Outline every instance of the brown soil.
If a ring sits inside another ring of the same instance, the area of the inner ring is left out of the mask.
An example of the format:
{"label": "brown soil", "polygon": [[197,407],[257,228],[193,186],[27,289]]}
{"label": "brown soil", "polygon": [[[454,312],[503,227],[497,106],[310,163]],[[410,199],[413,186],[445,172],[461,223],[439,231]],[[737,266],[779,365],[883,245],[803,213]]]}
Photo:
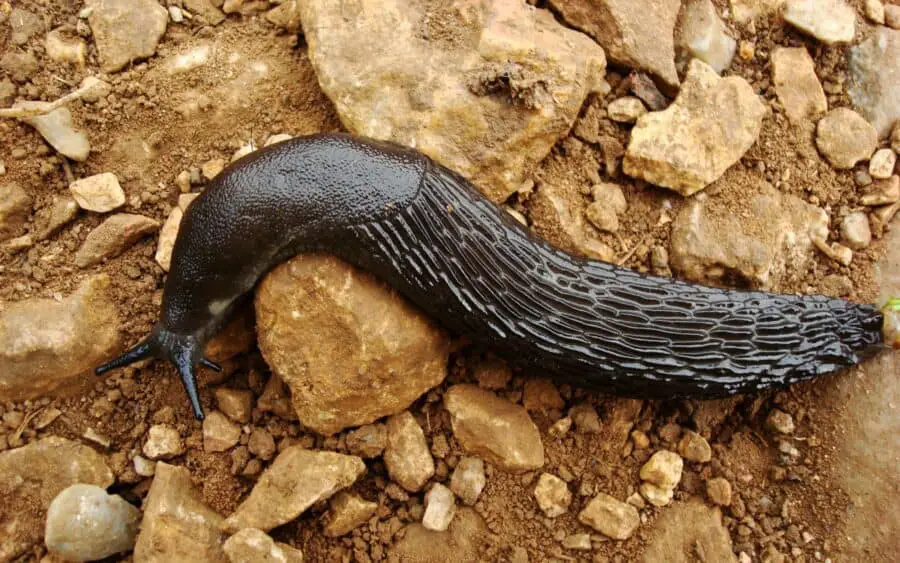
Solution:
{"label": "brown soil", "polygon": [[[631,402],[562,386],[568,407],[587,401],[599,411],[604,432],[596,435],[571,432],[559,440],[546,433],[562,411],[534,415],[546,447],[546,471],[566,476],[576,497],[567,514],[550,521],[538,509],[532,493],[538,474],[512,475],[488,468],[487,486],[475,509],[486,521],[486,534],[467,515],[460,524],[466,541],[459,551],[486,560],[565,560],[624,561],[637,560],[654,534],[653,520],[666,509],[655,509],[630,541],[616,542],[595,536],[593,555],[564,549],[559,542],[568,535],[588,531],[575,516],[593,495],[602,491],[623,500],[637,489],[639,466],[680,427],[697,430],[709,439],[715,453],[710,464],[687,464],[675,499],[705,498],[705,478],[725,476],[734,488],[735,503],[723,512],[735,553],[745,551],[757,561],[771,544],[792,561],[839,559],[842,553],[863,554],[872,561],[891,561],[897,535],[867,540],[850,513],[854,508],[841,461],[848,437],[861,423],[843,427],[848,416],[848,395],[878,393],[876,385],[853,372],[761,396],[702,403],[694,401]],[[63,163],[32,128],[11,120],[0,121],[5,182],[19,182],[35,199],[34,230],[38,230],[54,196],[67,192],[67,165],[75,178],[111,171],[119,176],[129,202],[125,209],[164,221],[180,194],[174,178],[184,170],[193,171],[212,158],[228,160],[237,148],[251,141],[259,145],[271,134],[341,130],[341,125],[328,99],[321,93],[301,39],[276,29],[262,19],[232,16],[215,28],[170,25],[155,59],[103,78],[113,86],[110,96],[98,104],[72,103],[74,120],[90,137],[93,152],[87,163]],[[148,424],[172,422],[188,441],[188,452],[179,462],[189,468],[207,503],[223,514],[231,513],[259,475],[234,475],[232,455],[203,452],[200,426],[192,417],[180,383],[171,367],[155,362],[101,380],[84,396],[1,405],[0,412],[31,413],[52,403],[64,414],[40,432],[27,427],[20,439],[0,427],[0,444],[20,445],[51,433],[79,440],[88,427],[111,439],[107,454],[118,476],[117,492],[138,503],[150,482],[137,476],[128,460],[144,441]],[[144,335],[156,320],[165,273],[154,263],[155,238],[144,240],[116,259],[86,270],[75,267],[72,255],[101,217],[83,212],[59,233],[18,255],[0,257],[0,300],[9,301],[68,293],[85,276],[100,271],[111,275],[129,343]],[[681,196],[605,171],[603,148],[572,136],[560,142],[533,177],[567,187],[571,198],[584,208],[589,202],[589,188],[598,178],[622,185],[629,205],[618,237],[596,233],[628,266],[649,272],[651,248],[668,246],[670,224],[660,220],[660,212],[672,219],[682,204]],[[816,153],[810,130],[794,128],[777,112],[766,118],[761,138],[738,165],[763,176],[779,189],[826,209],[833,222],[856,206],[860,191],[851,172],[835,172]],[[387,560],[403,526],[421,516],[421,494],[403,502],[387,497],[384,464],[376,460],[354,490],[380,504],[377,518],[341,539],[327,539],[321,532],[322,506],[272,533],[277,539],[301,548],[309,561]],[[840,50],[821,47],[780,26],[762,20],[752,29],[735,29],[740,39],[756,43],[752,61],[738,60],[728,73],[746,77],[768,101],[774,99],[766,61],[775,45],[807,45],[823,82],[843,83],[846,70]],[[790,292],[846,293],[833,274],[849,280],[849,297],[865,302],[875,299],[874,265],[885,253],[884,241],[877,241],[845,268],[820,255],[810,270],[792,273],[776,290]],[[446,479],[461,454],[440,401],[443,388],[468,379],[482,351],[465,349],[455,360],[446,383],[417,402],[412,409],[431,444],[442,435],[451,447],[438,463],[438,476]],[[86,76],[100,71],[92,45],[87,69],[79,70],[46,59],[40,33],[25,46],[37,56],[43,67],[19,91],[20,98],[53,100],[70,91]],[[257,353],[229,362],[227,375],[202,374],[204,403],[211,405],[213,385],[223,382],[261,394],[269,373]],[[327,439],[306,433],[301,424],[255,410],[253,424],[266,429],[278,440],[293,438],[315,446],[345,451],[343,436]],[[763,420],[774,405],[794,415],[801,458],[796,462],[785,462]],[[43,15],[51,29],[65,23],[76,25],[80,2],[17,0],[12,4]],[[158,62],[200,44],[214,45],[213,62],[185,74],[169,75]],[[582,113],[594,129],[624,144],[627,129],[597,117],[591,106],[604,107],[610,99],[590,99]],[[728,209],[741,210],[742,184],[725,180],[710,190]],[[395,555],[438,558],[440,544],[418,536]],[[184,117],[178,106],[200,93],[210,97],[210,108]],[[523,381],[531,374],[518,374],[501,395],[521,402]],[[638,451],[628,437],[632,426],[649,434],[652,447]],[[897,500],[896,473],[887,482],[884,501]],[[830,95],[830,106],[848,104],[845,94]],[[8,42],[8,27],[0,24],[0,51]],[[40,559],[45,549],[37,545],[27,559]],[[609,76],[614,93],[622,76]],[[511,203],[528,213],[528,200]],[[867,444],[853,455],[865,456]],[[861,430],[859,440],[872,438]]]}

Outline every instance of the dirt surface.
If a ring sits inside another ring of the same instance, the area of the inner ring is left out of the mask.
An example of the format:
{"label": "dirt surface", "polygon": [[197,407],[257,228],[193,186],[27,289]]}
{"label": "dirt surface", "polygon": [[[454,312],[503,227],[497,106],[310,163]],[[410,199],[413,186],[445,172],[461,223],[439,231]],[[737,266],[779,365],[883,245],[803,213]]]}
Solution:
{"label": "dirt surface", "polygon": [[[421,530],[401,528],[421,518],[422,494],[400,501],[385,492],[389,481],[381,459],[368,462],[368,473],[352,489],[380,505],[375,518],[342,539],[325,538],[320,520],[326,506],[317,506],[271,535],[302,550],[308,561],[439,560],[452,553],[496,561],[555,560],[636,561],[661,532],[655,523],[668,508],[643,510],[644,521],[632,539],[621,543],[592,535],[593,552],[565,549],[560,542],[571,534],[593,532],[577,522],[578,511],[599,491],[624,500],[637,490],[639,469],[656,448],[673,446],[682,429],[693,429],[708,439],[714,452],[711,463],[687,463],[675,503],[695,497],[707,502],[705,479],[724,476],[734,488],[734,502],[721,513],[735,553],[745,552],[755,561],[893,561],[900,536],[900,524],[892,507],[898,499],[897,356],[869,362],[861,368],[782,391],[720,401],[627,401],[561,386],[566,406],[531,415],[541,431],[547,460],[543,470],[568,480],[575,499],[567,513],[553,520],[544,517],[532,496],[539,472],[511,475],[488,467],[486,488],[474,509],[485,521],[458,516],[450,537],[430,538]],[[199,168],[210,159],[229,160],[237,148],[277,133],[301,134],[342,129],[329,100],[320,91],[301,37],[277,29],[262,18],[232,16],[216,27],[170,25],[154,59],[103,77],[113,88],[100,103],[74,102],[71,107],[75,123],[89,135],[93,151],[86,163],[63,162],[33,129],[12,119],[0,121],[0,156],[7,170],[0,182],[18,182],[33,197],[35,213],[29,230],[39,230],[54,197],[67,191],[68,178],[113,171],[127,194],[126,210],[164,221],[180,194],[174,178],[185,169],[198,179],[191,190],[203,190]],[[194,419],[173,368],[154,361],[99,380],[91,391],[79,396],[1,405],[0,413],[34,413],[53,404],[63,414],[43,430],[0,428],[0,448],[13,447],[51,433],[78,440],[89,427],[110,440],[106,452],[119,481],[113,490],[136,503],[148,492],[149,480],[138,476],[129,460],[144,441],[148,424],[170,422],[187,438],[188,452],[177,463],[187,466],[206,503],[224,515],[230,514],[252,487],[259,471],[233,467],[232,454],[204,452],[199,424]],[[83,212],[59,233],[19,254],[0,256],[0,301],[66,295],[89,273],[110,274],[129,343],[146,334],[157,318],[165,272],[155,263],[156,238],[147,238],[117,258],[85,270],[75,266],[72,255],[102,216]],[[737,166],[760,170],[776,188],[825,209],[835,220],[856,206],[861,193],[852,171],[836,172],[817,154],[810,129],[796,128],[780,113],[766,117],[760,139]],[[668,247],[670,226],[683,201],[679,195],[618,175],[599,178],[622,185],[629,207],[617,235],[596,233],[627,266],[648,272],[653,247]],[[877,298],[876,263],[885,264],[887,236],[856,254],[851,266],[843,267],[819,253],[810,269],[790,272],[773,290],[824,293],[866,302]],[[823,82],[843,83],[847,73],[841,50],[818,46],[779,24],[761,21],[753,28],[733,28],[739,40],[753,41],[757,55],[747,62],[737,58],[728,73],[744,76],[766,100],[774,99],[767,54],[777,45],[807,45]],[[437,478],[449,475],[462,453],[439,397],[450,384],[474,380],[472,373],[484,351],[465,349],[452,358],[449,378],[412,407],[437,458]],[[565,186],[569,198],[586,208],[604,150],[571,134],[534,172],[534,179]],[[41,65],[27,84],[19,85],[19,98],[53,100],[74,89],[84,76],[100,73],[93,46],[84,70],[44,58],[40,33],[19,49],[33,51]],[[269,374],[259,354],[252,352],[229,362],[225,375],[201,374],[202,396],[209,405],[216,383],[262,392]],[[255,409],[252,422],[280,441],[288,439],[346,452],[343,434],[327,439],[308,432],[301,425]],[[595,407],[602,421],[600,434],[572,432],[555,439],[548,430],[571,407],[585,402]],[[12,5],[40,14],[51,29],[65,23],[77,27],[80,2],[17,0]],[[790,441],[801,453],[796,459],[784,454],[764,419],[776,407],[790,413],[797,427]],[[200,44],[212,46],[212,62],[186,73],[169,75],[162,62]],[[737,213],[742,211],[742,184],[726,180],[715,185],[720,204]],[[611,96],[591,98],[582,110],[585,119],[613,98],[623,76],[611,69]],[[499,394],[520,403],[524,381],[541,373],[518,373]],[[597,116],[596,129],[625,145],[627,128]],[[630,431],[640,430],[650,437],[650,448],[636,449]],[[209,98],[207,109],[184,109],[200,93]],[[845,93],[829,94],[830,107],[848,104]],[[509,203],[528,215],[527,193]],[[9,44],[7,27],[0,25],[0,51]],[[46,549],[37,545],[25,560],[40,560]],[[666,526],[692,526],[691,521],[669,519]]]}

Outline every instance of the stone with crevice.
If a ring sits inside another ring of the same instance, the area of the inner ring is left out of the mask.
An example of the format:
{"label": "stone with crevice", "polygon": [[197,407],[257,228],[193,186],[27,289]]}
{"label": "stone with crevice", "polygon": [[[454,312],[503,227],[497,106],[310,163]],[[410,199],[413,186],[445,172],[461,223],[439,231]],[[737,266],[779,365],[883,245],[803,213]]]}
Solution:
{"label": "stone with crevice", "polygon": [[890,29],[886,27],[877,27],[871,36],[848,51],[848,67],[850,78],[847,90],[855,108],[876,130],[880,138],[888,138],[895,123],[900,123],[900,98],[897,94],[900,89],[900,30]]}
{"label": "stone with crevice", "polygon": [[434,462],[422,429],[415,419],[408,411],[389,417],[387,424],[387,443],[384,453],[384,461],[391,478],[409,492],[415,492],[421,489],[434,474],[435,470]]}
{"label": "stone with crevice", "polygon": [[100,57],[102,71],[111,72],[120,70],[131,62],[152,56],[166,29],[168,18],[168,11],[154,0],[88,0],[85,7],[91,10],[88,20]]}
{"label": "stone with crevice", "polygon": [[698,58],[711,66],[716,72],[720,74],[730,66],[737,49],[737,41],[729,35],[726,27],[720,18],[711,0],[687,0],[682,10],[682,23],[677,32],[677,44],[680,62],[684,64],[692,57]]}
{"label": "stone with crevice", "polygon": [[772,71],[772,78],[776,93],[789,118],[795,122],[800,122],[815,119],[827,111],[827,99],[821,84],[815,72],[814,62],[805,47],[779,47],[774,50],[771,57]]}

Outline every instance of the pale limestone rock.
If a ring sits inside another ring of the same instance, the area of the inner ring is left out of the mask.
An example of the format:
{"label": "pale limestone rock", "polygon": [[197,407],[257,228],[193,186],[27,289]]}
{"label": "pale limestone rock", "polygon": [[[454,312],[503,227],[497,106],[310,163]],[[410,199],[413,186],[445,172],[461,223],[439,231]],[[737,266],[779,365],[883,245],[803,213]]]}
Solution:
{"label": "pale limestone rock", "polygon": [[723,523],[719,509],[706,506],[702,501],[694,499],[684,503],[676,503],[660,513],[660,517],[655,520],[649,533],[642,561],[646,563],[661,561],[669,563],[692,563],[701,559],[708,562],[727,563],[736,563],[728,530]]}
{"label": "pale limestone rock", "polygon": [[45,542],[50,552],[69,561],[92,561],[102,559],[123,552],[133,550],[142,512],[117,495],[109,495],[104,488],[88,484],[75,484],[61,491],[51,503],[48,509],[45,530]]}
{"label": "pale limestone rock", "polygon": [[41,226],[39,233],[39,239],[46,239],[58,232],[69,223],[78,215],[79,207],[73,197],[65,196],[55,196],[45,221],[40,222]]}
{"label": "pale limestone rock", "polygon": [[590,501],[584,509],[579,513],[578,518],[580,522],[613,539],[624,540],[631,537],[640,524],[640,515],[634,506],[622,502],[604,493],[600,493]]}
{"label": "pale limestone rock", "polygon": [[211,0],[183,0],[184,8],[187,8],[195,17],[199,17],[201,21],[211,26],[215,26],[221,23],[225,19],[225,15],[215,4],[221,5],[221,1],[215,3]]}
{"label": "pale limestone rock", "polygon": [[773,52],[771,57],[772,69],[772,79],[779,100],[784,107],[787,115],[792,121],[799,122],[815,119],[827,111],[827,100],[823,89],[815,72],[814,63],[805,47],[788,48],[784,47],[778,47]]}
{"label": "pale limestone rock", "polygon": [[150,477],[154,476],[157,462],[147,459],[140,455],[135,455],[132,461],[134,466],[135,471],[139,476],[146,477]]}
{"label": "pale limestone rock", "polygon": [[[801,269],[813,259],[813,239],[828,237],[828,218],[824,211],[793,196],[783,194],[760,179],[756,184],[745,180],[744,197],[748,215],[736,214],[714,197],[703,200],[694,199],[687,202],[673,222],[670,253],[670,265],[682,276],[693,281],[718,281],[728,277],[736,277],[764,289],[772,286],[780,280],[789,267]],[[739,177],[737,171],[734,176],[726,176],[723,182]]]}
{"label": "pale limestone rock", "polygon": [[848,51],[849,70],[850,78],[848,88],[848,93],[855,107],[875,128],[882,139],[888,137],[894,124],[900,121],[900,98],[897,94],[900,89],[900,31],[879,26],[870,37]]}
{"label": "pale limestone rock", "polygon": [[611,102],[607,107],[607,115],[611,120],[622,123],[634,123],[638,118],[647,113],[647,109],[639,98],[632,96],[624,96]]}
{"label": "pale limestone rock", "polygon": [[649,72],[670,86],[676,86],[679,82],[674,63],[674,29],[681,4],[680,0],[648,0],[641,2],[630,0],[551,0],[551,6],[569,24],[593,37],[602,46],[610,60],[624,66]]}
{"label": "pale limestone rock", "polygon": [[75,255],[75,262],[79,267],[84,268],[100,263],[105,259],[113,258],[121,254],[143,238],[159,229],[159,223],[153,219],[140,215],[125,213],[119,213],[111,216],[89,233],[82,245]]}
{"label": "pale limestone rock", "polygon": [[454,435],[465,450],[471,454],[481,457],[490,463],[510,472],[521,472],[541,468],[544,463],[544,451],[538,430],[524,409],[474,385],[461,384],[451,387],[444,395],[444,406],[449,411]]}
{"label": "pale limestone rock", "polygon": [[653,454],[647,462],[642,467],[640,471],[640,476],[642,480],[647,481],[660,487],[672,489],[677,486],[681,479],[683,466],[683,459],[677,454],[667,450],[660,450]]}
{"label": "pale limestone rock", "polygon": [[614,233],[619,231],[619,221],[618,216],[614,210],[599,202],[594,202],[588,206],[585,211],[585,215],[588,221],[596,228],[601,231]]}
{"label": "pale limestone rock", "polygon": [[11,10],[9,3],[3,11],[8,17],[10,32],[9,38],[12,44],[20,46],[25,45],[31,37],[43,31],[45,27],[43,18],[38,14],[16,7]]}
{"label": "pale limestone rock", "polygon": [[251,528],[245,528],[232,535],[223,545],[224,552],[231,563],[303,563],[303,556],[301,551],[281,542],[276,542],[262,530]]}
{"label": "pale limestone rock", "polygon": [[682,24],[679,29],[678,44],[680,56],[685,62],[692,57],[700,59],[720,74],[730,66],[737,50],[737,41],[727,33],[727,29],[719,17],[711,0],[690,0],[685,2],[682,12]]}
{"label": "pale limestone rock", "polygon": [[45,37],[44,45],[47,56],[54,61],[70,63],[82,68],[85,64],[85,60],[87,52],[87,46],[85,41],[71,33],[73,30],[62,27],[49,32]]}
{"label": "pale limestone rock", "polygon": [[900,30],[900,5],[893,4],[884,5],[885,19],[885,24],[889,27],[895,30]]}
{"label": "pale limestone rock", "polygon": [[311,451],[298,445],[289,447],[282,451],[259,479],[250,494],[225,522],[225,528],[231,532],[250,527],[267,531],[293,520],[314,504],[353,484],[365,471],[365,465],[360,458],[326,451]]}
{"label": "pale limestone rock", "polygon": [[295,33],[301,30],[301,20],[300,5],[302,0],[285,0],[271,10],[268,11],[265,16],[266,20],[275,25],[282,28],[291,33]]}
{"label": "pale limestone rock", "polygon": [[16,183],[0,184],[0,242],[19,236],[24,232],[26,223],[31,214],[33,201],[30,195]]}
{"label": "pale limestone rock", "polygon": [[787,0],[785,4],[784,15],[785,20],[801,31],[827,44],[846,43],[852,41],[855,33],[855,11],[843,0]]}
{"label": "pale limestone rock", "polygon": [[117,351],[121,342],[119,314],[109,292],[109,278],[103,274],[86,279],[74,293],[59,302],[53,299],[33,298],[5,305],[0,315],[0,401],[19,401],[61,393],[68,393],[88,385],[93,386],[95,379],[89,372]]}
{"label": "pale limestone rock", "polygon": [[9,561],[22,557],[39,542],[44,531],[44,518],[53,499],[67,487],[79,483],[106,488],[114,483],[114,475],[102,456],[88,446],[55,436],[50,436],[21,447],[0,453],[0,498],[5,499],[0,508],[0,534],[4,538],[0,543],[0,560]]}
{"label": "pale limestone rock", "polygon": [[792,434],[796,428],[792,417],[790,414],[778,409],[773,409],[768,416],[766,420],[766,423],[769,428],[780,434]]}
{"label": "pale limestone rock", "polygon": [[[549,11],[537,9],[519,0],[458,3],[447,7],[425,0],[359,0],[353,5],[353,26],[347,26],[344,4],[327,0],[298,2],[309,54],[324,93],[332,100],[345,128],[356,134],[410,145],[473,181],[492,201],[501,202],[518,188],[559,139],[567,134],[587,95],[602,86],[606,61],[602,49],[585,35],[560,25]],[[672,6],[670,31],[677,11],[677,0],[665,0],[668,7]]]}
{"label": "pale limestone rock", "polygon": [[387,422],[387,443],[384,453],[384,461],[391,479],[410,492],[415,492],[421,489],[434,474],[435,469],[434,462],[423,432],[416,420],[407,410],[389,418]]}
{"label": "pale limestone rock", "polygon": [[661,487],[649,482],[643,482],[639,488],[640,493],[652,506],[663,507],[669,505],[673,499],[674,495],[674,488]]}
{"label": "pale limestone rock", "polygon": [[697,433],[686,429],[678,445],[678,451],[680,455],[689,461],[700,463],[705,463],[711,461],[712,451],[708,442],[704,437]]}
{"label": "pale limestone rock", "polygon": [[105,213],[116,209],[125,204],[126,198],[124,193],[115,174],[107,172],[76,180],[69,185],[69,189],[77,204],[83,209],[100,213]]}
{"label": "pale limestone rock", "polygon": [[894,175],[889,178],[890,179],[873,182],[870,188],[861,198],[862,205],[869,206],[874,206],[889,205],[900,200],[900,176]]}
{"label": "pale limestone rock", "polygon": [[731,10],[733,15],[734,21],[740,24],[746,24],[761,17],[764,17],[779,11],[784,4],[786,0],[730,0]]}
{"label": "pale limestone rock", "polygon": [[[90,152],[90,143],[86,135],[75,127],[70,110],[66,107],[61,107],[44,114],[23,119],[21,120],[31,126],[57,151],[70,159],[80,162],[87,160]],[[50,102],[26,101],[14,103],[14,108],[31,109],[46,109],[50,107]]]}
{"label": "pale limestone rock", "polygon": [[236,445],[240,439],[241,433],[241,428],[222,413],[218,411],[210,411],[207,415],[202,424],[203,432],[203,444],[205,452],[222,452],[227,450]]}
{"label": "pale limestone rock", "polygon": [[732,488],[730,483],[726,478],[717,477],[717,478],[708,479],[706,488],[708,498],[715,504],[721,506],[730,506],[732,501]]}
{"label": "pale limestone rock", "polygon": [[893,174],[897,160],[897,156],[891,148],[878,149],[871,158],[869,165],[869,174],[876,179],[889,179]]}
{"label": "pale limestone rock", "polygon": [[860,250],[866,248],[871,244],[872,238],[868,217],[866,213],[862,212],[853,212],[844,217],[841,223],[841,241],[848,247],[853,250]]}
{"label": "pale limestone rock", "polygon": [[253,405],[253,392],[249,390],[224,387],[217,387],[214,392],[218,407],[228,418],[236,422],[244,424],[250,422]]}
{"label": "pale limestone rock", "polygon": [[373,458],[381,456],[387,445],[387,430],[385,424],[369,424],[361,427],[348,433],[345,440],[348,449],[353,455],[357,455],[363,458]]}
{"label": "pale limestone rock", "polygon": [[220,563],[226,559],[223,547],[226,537],[220,529],[224,518],[203,503],[201,495],[193,486],[190,473],[187,469],[161,462],[156,465],[156,473],[144,504],[144,513],[134,552],[134,563],[166,563],[178,561],[205,563]]}
{"label": "pale limestone rock", "polygon": [[450,488],[460,499],[465,505],[472,506],[476,503],[486,484],[486,480],[484,467],[484,463],[480,458],[466,457],[462,457],[459,461],[451,477]]}
{"label": "pale limestone rock", "polygon": [[183,210],[179,207],[174,207],[167,218],[160,231],[159,239],[155,255],[155,259],[157,263],[164,271],[168,272],[171,264],[172,253],[183,216]]}
{"label": "pale limestone rock", "polygon": [[378,503],[367,501],[357,495],[343,491],[333,497],[330,501],[330,511],[324,527],[324,534],[330,537],[337,537],[345,535],[366,522],[373,516],[378,508]]}
{"label": "pale limestone rock", "polygon": [[687,75],[677,98],[666,110],[648,113],[639,119],[632,132],[623,163],[623,171],[630,176],[672,189],[686,196],[701,190],[717,179],[754,144],[759,134],[766,107],[747,82],[741,77],[721,78],[705,63],[694,58],[690,64]]}
{"label": "pale limestone rock", "polygon": [[276,449],[274,438],[267,430],[258,427],[254,427],[250,434],[247,445],[250,453],[266,461],[270,459],[274,456]]}
{"label": "pale limestone rock", "polygon": [[145,456],[152,460],[157,460],[170,459],[178,456],[184,453],[185,449],[184,444],[178,431],[174,428],[166,424],[156,424],[150,427],[147,440],[144,444],[142,450]]}
{"label": "pale limestone rock", "polygon": [[118,71],[133,61],[150,57],[155,53],[157,45],[165,32],[169,13],[154,0],[88,0],[85,6],[91,10],[88,20],[99,53],[104,73]]}
{"label": "pale limestone rock", "polygon": [[866,17],[871,21],[878,24],[885,24],[885,8],[881,0],[865,0],[864,7]]}
{"label": "pale limestone rock", "polygon": [[534,491],[534,495],[538,505],[548,518],[553,518],[565,514],[572,500],[572,496],[565,481],[549,473],[542,473]]}
{"label": "pale limestone rock", "polygon": [[422,524],[426,529],[439,532],[447,531],[456,513],[456,507],[455,498],[451,490],[439,483],[435,483],[425,496],[425,512],[423,517]]}
{"label": "pale limestone rock", "polygon": [[531,199],[531,216],[535,222],[535,231],[555,245],[571,253],[607,262],[612,261],[615,255],[613,249],[589,232],[590,228],[580,207],[573,198],[567,197],[565,188],[549,184],[541,183]]}
{"label": "pale limestone rock", "polygon": [[404,410],[417,398],[444,380],[450,339],[434,322],[396,293],[371,275],[329,256],[319,255],[301,255],[278,267],[264,278],[257,291],[256,314],[260,348],[268,364],[291,388],[294,407],[305,425],[323,434],[331,434],[348,427],[358,426]]}
{"label": "pale limestone rock", "polygon": [[816,144],[819,150],[834,168],[841,169],[851,169],[859,161],[868,159],[876,149],[878,141],[878,133],[866,120],[857,113],[850,109],[841,107],[831,111],[817,123]]}

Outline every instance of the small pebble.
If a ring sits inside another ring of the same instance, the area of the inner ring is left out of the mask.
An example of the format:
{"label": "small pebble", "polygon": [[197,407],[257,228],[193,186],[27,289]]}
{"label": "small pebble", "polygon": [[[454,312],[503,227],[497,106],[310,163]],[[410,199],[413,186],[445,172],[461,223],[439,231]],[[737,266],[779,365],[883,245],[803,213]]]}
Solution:
{"label": "small pebble", "polygon": [[871,244],[872,238],[869,221],[867,214],[862,212],[855,212],[849,214],[842,220],[840,229],[842,242],[848,247],[854,250],[858,250],[866,248]]}
{"label": "small pebble", "polygon": [[45,531],[45,542],[50,552],[68,561],[91,561],[103,559],[133,549],[141,520],[141,512],[118,495],[109,495],[103,488],[86,484],[76,484],[66,488],[55,497],[48,508]]}
{"label": "small pebble", "polygon": [[147,459],[139,455],[135,455],[133,459],[133,464],[136,472],[139,476],[146,477],[152,477],[155,473],[156,462]]}
{"label": "small pebble", "polygon": [[534,492],[534,495],[540,508],[548,518],[554,518],[563,514],[567,511],[572,499],[572,496],[565,481],[549,473],[542,473]]}
{"label": "small pebble", "polygon": [[272,458],[276,451],[276,445],[274,439],[270,433],[264,429],[255,427],[252,431],[247,445],[251,453],[259,457],[264,460],[268,460]]}
{"label": "small pebble", "polygon": [[647,462],[641,467],[640,474],[641,479],[663,488],[667,488],[671,489],[677,486],[681,479],[683,467],[683,459],[677,454],[667,450],[660,450],[653,454]]}
{"label": "small pebble", "polygon": [[572,549],[588,551],[592,549],[590,534],[586,533],[579,533],[565,537],[562,543],[563,547],[567,549]]}
{"label": "small pebble", "polygon": [[679,453],[686,459],[694,462],[705,463],[710,461],[712,452],[709,444],[703,436],[686,429],[678,445]]}
{"label": "small pebble", "polygon": [[480,458],[467,457],[463,457],[458,463],[452,475],[450,485],[450,489],[461,499],[463,503],[470,506],[474,505],[477,501],[486,484],[484,468],[484,463]]}
{"label": "small pebble", "polygon": [[894,151],[888,148],[884,148],[876,151],[869,161],[869,174],[876,179],[889,179],[893,174],[897,160],[897,156]]}
{"label": "small pebble", "polygon": [[222,413],[218,411],[213,411],[208,413],[202,424],[203,440],[203,444],[205,452],[223,452],[235,446],[239,442],[241,435],[241,428],[230,420]]}
{"label": "small pebble", "polygon": [[651,504],[658,507],[666,506],[671,503],[674,495],[674,491],[672,488],[660,487],[649,482],[645,482],[640,485],[639,489],[642,496]]}
{"label": "small pebble", "polygon": [[219,410],[232,420],[238,423],[245,424],[250,423],[253,405],[253,393],[249,390],[242,390],[225,387],[217,387],[214,392]]}
{"label": "small pebble", "polygon": [[769,428],[781,434],[791,434],[795,431],[795,426],[791,415],[778,409],[773,409],[768,416],[766,422]]}
{"label": "small pebble", "polygon": [[632,96],[626,96],[612,101],[607,108],[607,113],[610,119],[617,122],[624,123],[634,123],[638,118],[647,113],[647,109],[639,98]]}
{"label": "small pebble", "polygon": [[732,487],[729,481],[724,478],[718,477],[707,480],[707,495],[714,504],[721,506],[730,506],[732,501]]}
{"label": "small pebble", "polygon": [[177,430],[165,424],[155,424],[149,429],[148,438],[143,447],[143,452],[150,460],[170,459],[184,453],[184,445]]}
{"label": "small pebble", "polygon": [[105,213],[116,209],[125,204],[126,199],[123,191],[115,174],[107,172],[76,180],[70,184],[69,189],[78,205],[83,209],[100,213]]}
{"label": "small pebble", "polygon": [[425,512],[422,522],[423,526],[427,529],[440,532],[447,530],[456,512],[456,507],[454,495],[447,487],[436,482],[425,496]]}

